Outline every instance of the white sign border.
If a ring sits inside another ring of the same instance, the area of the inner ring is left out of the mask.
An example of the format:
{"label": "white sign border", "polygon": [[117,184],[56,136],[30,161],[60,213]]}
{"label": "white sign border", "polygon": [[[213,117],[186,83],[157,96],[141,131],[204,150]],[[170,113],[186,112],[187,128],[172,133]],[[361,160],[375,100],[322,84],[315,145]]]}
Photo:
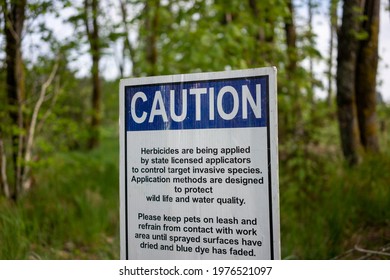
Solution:
{"label": "white sign border", "polygon": [[147,77],[121,79],[120,83],[119,98],[119,135],[120,153],[119,158],[120,172],[120,256],[122,260],[128,259],[129,254],[126,244],[128,228],[127,218],[126,218],[128,211],[126,201],[127,196],[126,183],[126,164],[125,159],[126,149],[125,143],[126,139],[125,108],[125,89],[127,86],[175,83],[182,82],[213,81],[212,80],[230,79],[263,76],[268,76],[268,122],[267,126],[268,140],[268,157],[270,161],[270,168],[268,168],[270,200],[271,205],[270,209],[271,237],[273,241],[271,245],[271,259],[280,260],[280,222],[279,199],[278,157],[278,133],[277,110],[277,82],[276,77],[277,71],[276,67],[260,68],[215,72],[211,72]]}

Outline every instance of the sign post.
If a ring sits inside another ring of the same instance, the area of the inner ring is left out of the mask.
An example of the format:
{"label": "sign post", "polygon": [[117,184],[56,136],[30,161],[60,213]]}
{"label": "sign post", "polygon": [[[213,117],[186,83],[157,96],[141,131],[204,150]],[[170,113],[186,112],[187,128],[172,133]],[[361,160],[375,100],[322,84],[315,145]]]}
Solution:
{"label": "sign post", "polygon": [[247,70],[125,79],[120,82],[120,189],[121,259],[280,259],[280,237],[277,143],[276,67]]}

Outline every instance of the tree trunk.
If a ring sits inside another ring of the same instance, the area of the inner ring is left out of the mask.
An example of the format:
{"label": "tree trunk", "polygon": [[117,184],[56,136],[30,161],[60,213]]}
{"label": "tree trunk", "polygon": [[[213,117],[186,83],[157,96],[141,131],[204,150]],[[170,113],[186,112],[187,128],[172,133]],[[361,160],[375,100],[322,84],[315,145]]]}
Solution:
{"label": "tree trunk", "polygon": [[258,2],[255,0],[249,0],[249,6],[252,12],[253,17],[259,22],[258,27],[258,31],[256,35],[257,43],[258,41],[259,45],[264,43],[266,37],[264,29],[260,21],[264,18],[260,16],[260,10],[258,6]]}
{"label": "tree trunk", "polygon": [[0,186],[6,198],[10,198],[11,196],[11,194],[7,176],[7,161],[5,152],[4,147],[3,141],[1,133],[0,134]]}
{"label": "tree trunk", "polygon": [[289,11],[289,15],[285,21],[285,29],[288,57],[287,74],[296,72],[298,58],[296,46],[296,42],[297,38],[295,25],[294,20],[294,9],[293,4],[291,0],[287,0],[287,6]]}
{"label": "tree trunk", "polygon": [[14,127],[12,137],[12,159],[14,174],[14,185],[15,187],[12,196],[16,200],[22,190],[22,165],[21,160],[24,149],[24,133],[25,128],[23,110],[25,98],[24,77],[22,54],[21,48],[22,34],[25,18],[25,14],[26,0],[22,0],[18,1],[10,1],[11,3],[7,1],[3,1],[2,6],[4,17],[4,23],[6,62],[6,83],[7,99],[9,107],[9,114],[12,124],[10,124]]}
{"label": "tree trunk", "polygon": [[378,60],[378,39],[380,15],[380,0],[365,1],[364,15],[365,15],[367,19],[363,24],[363,31],[367,33],[368,37],[364,40],[360,41],[360,46],[357,59],[356,80],[356,97],[360,138],[362,144],[367,151],[375,152],[379,152],[379,145],[377,121],[376,110],[376,79]]}
{"label": "tree trunk", "polygon": [[122,56],[123,60],[121,72],[121,74],[122,78],[125,72],[125,66],[126,50],[127,50],[130,61],[131,59],[132,68],[134,68],[134,64],[135,62],[133,58],[134,54],[134,48],[131,43],[129,39],[130,28],[128,24],[128,14],[127,10],[126,3],[124,0],[120,0],[120,5],[122,20],[125,31],[123,48],[122,49]]}
{"label": "tree trunk", "polygon": [[287,50],[287,59],[288,59],[286,67],[286,77],[289,90],[290,96],[293,101],[291,116],[288,120],[289,124],[286,126],[291,128],[293,133],[294,138],[298,138],[304,134],[304,127],[302,113],[301,95],[300,88],[296,81],[296,77],[297,73],[298,65],[297,38],[296,28],[294,18],[295,14],[292,0],[288,0],[286,4],[289,12],[288,16],[285,19],[285,31]]}
{"label": "tree trunk", "polygon": [[253,52],[252,57],[250,63],[253,67],[257,67],[264,64],[274,63],[274,59],[272,55],[274,48],[274,30],[271,29],[266,31],[266,26],[275,26],[274,21],[269,11],[268,5],[262,5],[256,0],[249,0],[248,4],[251,11],[253,19],[256,23],[257,27],[257,31],[254,35],[256,42],[256,51]]}
{"label": "tree trunk", "polygon": [[92,77],[92,114],[90,132],[90,136],[88,142],[88,148],[91,149],[96,148],[99,144],[100,139],[99,130],[101,122],[101,100],[102,96],[101,89],[101,81],[99,73],[99,64],[101,56],[100,43],[98,18],[98,0],[84,0],[85,12],[85,24],[90,45],[90,49],[92,60],[92,67],[91,71]]}
{"label": "tree trunk", "polygon": [[26,145],[24,157],[24,161],[25,165],[23,169],[23,177],[22,184],[24,192],[25,191],[31,188],[32,182],[32,178],[30,170],[31,170],[28,164],[31,162],[33,153],[33,145],[35,138],[36,130],[38,121],[38,117],[41,107],[45,100],[46,96],[47,90],[52,83],[55,77],[58,67],[58,61],[54,66],[47,80],[42,84],[40,92],[39,97],[34,107],[33,113],[31,119],[28,131],[26,135]]}
{"label": "tree trunk", "polygon": [[146,16],[145,21],[145,27],[147,31],[146,46],[146,60],[148,64],[148,74],[153,76],[158,74],[157,64],[158,56],[157,43],[159,20],[159,16],[160,0],[155,0],[151,1],[146,1],[145,6],[145,12]]}
{"label": "tree trunk", "polygon": [[338,0],[331,0],[330,3],[330,9],[329,7],[330,15],[330,33],[329,50],[328,71],[327,75],[328,83],[328,87],[327,102],[329,107],[331,107],[332,103],[333,87],[333,63],[334,39],[337,34],[337,22],[338,18],[337,11]]}
{"label": "tree trunk", "polygon": [[359,18],[361,14],[358,9],[360,2],[359,0],[352,0],[348,1],[344,1],[343,10],[342,23],[338,39],[337,80],[337,99],[338,117],[341,140],[341,144],[344,156],[350,165],[356,165],[359,161],[359,156],[358,152],[359,146],[359,136],[356,118],[355,93],[355,77],[356,61],[358,46],[358,42],[356,37],[356,33],[359,32]]}
{"label": "tree trunk", "polygon": [[[315,42],[313,30],[313,17],[315,7],[315,3],[313,3],[313,0],[308,0],[308,22],[307,20],[308,28],[308,39],[310,44],[311,45],[309,46],[314,48],[315,44]],[[315,79],[313,67],[313,58],[311,54],[309,57],[309,71],[310,87],[307,89],[308,97],[310,104],[310,110],[313,111],[314,109],[314,88],[315,86],[314,81]]]}

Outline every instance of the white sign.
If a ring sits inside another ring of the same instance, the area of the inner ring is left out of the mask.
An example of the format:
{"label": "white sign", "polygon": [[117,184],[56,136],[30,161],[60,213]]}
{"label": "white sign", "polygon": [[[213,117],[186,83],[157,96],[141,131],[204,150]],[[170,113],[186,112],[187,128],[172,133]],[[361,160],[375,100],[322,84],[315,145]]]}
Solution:
{"label": "white sign", "polygon": [[260,68],[247,70],[139,78],[122,80],[120,86],[120,173],[121,259],[280,259],[280,237],[277,144],[276,68]]}

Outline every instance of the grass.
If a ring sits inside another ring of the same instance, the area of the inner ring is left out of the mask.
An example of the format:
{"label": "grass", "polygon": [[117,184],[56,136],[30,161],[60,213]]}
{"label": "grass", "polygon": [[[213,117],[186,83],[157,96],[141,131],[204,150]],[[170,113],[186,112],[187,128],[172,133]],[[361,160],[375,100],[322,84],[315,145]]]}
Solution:
{"label": "grass", "polygon": [[74,152],[67,154],[59,154],[50,159],[36,174],[36,181],[40,182],[26,195],[15,204],[4,200],[0,202],[0,259],[119,259],[119,230],[118,159],[118,148],[117,139],[106,139],[98,150],[86,153]]}
{"label": "grass", "polygon": [[[36,186],[15,204],[5,200],[0,200],[0,259],[119,259],[119,225],[118,142],[114,132],[106,131],[101,147],[93,152],[74,152],[57,154],[36,171]],[[352,168],[344,166],[339,155],[325,151],[298,151],[289,158],[280,161],[280,198],[282,259],[322,259],[389,258],[382,255],[362,253],[359,248],[381,251],[390,244],[390,156],[389,150],[385,150],[379,155],[366,157],[362,165]]]}
{"label": "grass", "polygon": [[[382,255],[372,255],[368,256],[358,253],[355,248],[365,247],[378,252],[390,246],[390,190],[389,186],[390,178],[390,154],[384,152],[383,154],[367,156],[364,163],[354,168],[343,166],[341,161],[333,161],[324,156],[316,158],[318,162],[311,170],[311,174],[307,174],[305,180],[298,180],[292,176],[292,172],[287,172],[288,176],[281,175],[281,183],[280,187],[281,197],[281,220],[282,254],[285,259],[320,259],[373,257],[390,258]],[[305,168],[306,172],[311,169]]]}

